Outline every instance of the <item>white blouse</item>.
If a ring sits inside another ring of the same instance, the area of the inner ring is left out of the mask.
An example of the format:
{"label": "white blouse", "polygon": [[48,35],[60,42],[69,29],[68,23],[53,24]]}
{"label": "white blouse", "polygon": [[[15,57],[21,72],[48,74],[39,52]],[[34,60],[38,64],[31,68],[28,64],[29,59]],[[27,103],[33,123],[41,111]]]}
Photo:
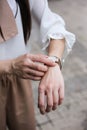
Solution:
{"label": "white blouse", "polygon": [[[63,55],[67,55],[72,48],[72,47],[75,42],[75,35],[69,32],[65,29],[65,23],[63,19],[57,14],[53,13],[49,8],[47,0],[29,0],[30,4],[31,14],[32,12],[37,19],[39,23],[40,27],[40,35],[41,39],[42,49],[46,49],[49,46],[50,42],[50,38],[57,39],[61,39],[65,38],[66,44],[66,46],[65,51],[67,53]],[[18,35],[17,35],[9,40],[5,42],[0,44],[0,60],[9,59],[14,58],[23,54],[27,53],[27,52],[24,40],[22,26],[20,11],[19,7],[18,9],[18,13],[16,18],[16,22],[18,29]],[[15,15],[16,11],[16,4],[15,0],[7,0],[11,8],[14,15]]]}

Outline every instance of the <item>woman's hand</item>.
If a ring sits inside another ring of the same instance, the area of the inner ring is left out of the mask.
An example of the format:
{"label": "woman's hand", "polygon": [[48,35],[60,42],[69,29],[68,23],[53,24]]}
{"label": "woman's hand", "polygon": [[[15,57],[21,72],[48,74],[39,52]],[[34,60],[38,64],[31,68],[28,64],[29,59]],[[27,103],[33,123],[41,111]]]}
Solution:
{"label": "woman's hand", "polygon": [[27,79],[36,80],[40,80],[44,74],[47,70],[49,68],[46,66],[55,66],[55,63],[48,59],[46,55],[36,54],[38,55],[26,54],[17,58],[12,61],[12,73],[22,78]]}
{"label": "woman's hand", "polygon": [[54,110],[58,107],[57,106],[61,104],[64,98],[64,82],[62,74],[58,65],[58,64],[54,67],[49,67],[48,71],[46,73],[42,79],[41,79],[38,90],[38,106],[40,110],[41,114],[45,114],[45,112],[51,112],[49,111]]}

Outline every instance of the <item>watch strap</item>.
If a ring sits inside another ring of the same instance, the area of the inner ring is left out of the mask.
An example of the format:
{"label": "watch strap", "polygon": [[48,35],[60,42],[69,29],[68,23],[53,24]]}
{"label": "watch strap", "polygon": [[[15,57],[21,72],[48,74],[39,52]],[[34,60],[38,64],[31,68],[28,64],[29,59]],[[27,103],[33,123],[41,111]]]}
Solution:
{"label": "watch strap", "polygon": [[[62,67],[62,64],[60,58],[56,56],[49,56],[49,58],[55,58],[55,64],[56,62],[59,66],[61,71]],[[54,60],[53,59],[53,61],[54,61]]]}

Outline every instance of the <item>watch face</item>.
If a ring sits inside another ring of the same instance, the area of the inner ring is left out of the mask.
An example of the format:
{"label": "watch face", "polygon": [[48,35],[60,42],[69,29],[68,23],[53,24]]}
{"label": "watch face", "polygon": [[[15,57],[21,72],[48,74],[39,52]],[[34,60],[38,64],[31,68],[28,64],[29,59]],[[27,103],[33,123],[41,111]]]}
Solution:
{"label": "watch face", "polygon": [[55,57],[50,56],[49,58],[48,56],[49,59],[55,62],[59,60]]}
{"label": "watch face", "polygon": [[60,69],[62,69],[62,66],[61,61],[58,57],[54,56],[49,56],[48,58],[56,63],[60,66]]}

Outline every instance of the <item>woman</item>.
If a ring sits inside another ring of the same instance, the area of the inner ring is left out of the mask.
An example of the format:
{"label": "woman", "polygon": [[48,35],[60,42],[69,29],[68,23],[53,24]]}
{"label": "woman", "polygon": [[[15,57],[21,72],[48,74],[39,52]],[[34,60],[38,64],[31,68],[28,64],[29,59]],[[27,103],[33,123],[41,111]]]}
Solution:
{"label": "woman", "polygon": [[[63,77],[61,71],[61,61],[63,56],[64,51],[68,53],[71,49],[75,41],[75,36],[71,33],[65,30],[65,24],[62,18],[58,15],[54,13],[52,13],[48,6],[48,4],[47,0],[15,0],[0,0],[0,130],[6,130],[6,126],[8,126],[9,130],[35,130],[35,123],[33,106],[33,102],[31,86],[30,80],[39,80],[40,82],[38,89],[38,106],[40,110],[41,113],[44,114],[49,111],[54,110],[58,107],[57,106],[61,104],[64,98],[64,82]],[[41,37],[43,48],[41,49],[45,49],[48,48],[48,56],[46,55],[37,54],[37,55],[30,54],[27,52],[25,44],[29,38],[31,29],[31,14],[32,12],[37,19],[40,26]],[[47,99],[45,102],[44,100],[46,95]],[[29,8],[29,4],[30,2],[30,6]]]}

